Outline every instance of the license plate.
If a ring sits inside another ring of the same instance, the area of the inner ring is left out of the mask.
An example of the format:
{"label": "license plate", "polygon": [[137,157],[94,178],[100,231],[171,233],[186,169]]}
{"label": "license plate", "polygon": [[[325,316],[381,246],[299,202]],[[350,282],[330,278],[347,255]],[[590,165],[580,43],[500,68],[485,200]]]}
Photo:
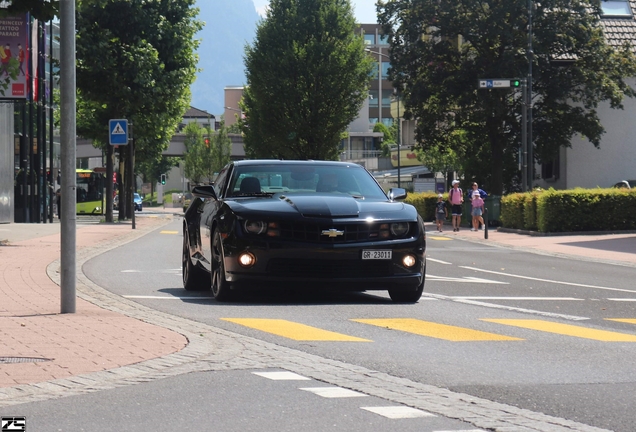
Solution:
{"label": "license plate", "polygon": [[392,259],[392,250],[362,250],[362,260],[388,260]]}

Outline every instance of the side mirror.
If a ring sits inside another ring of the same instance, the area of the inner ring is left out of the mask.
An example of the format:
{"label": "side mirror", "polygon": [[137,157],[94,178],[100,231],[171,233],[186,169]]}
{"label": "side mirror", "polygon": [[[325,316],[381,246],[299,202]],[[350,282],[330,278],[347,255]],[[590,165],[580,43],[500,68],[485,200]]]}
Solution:
{"label": "side mirror", "polygon": [[402,188],[391,188],[388,193],[388,196],[391,201],[394,201],[406,198],[407,194],[406,190]]}
{"label": "side mirror", "polygon": [[215,193],[213,186],[209,185],[200,185],[202,186],[197,186],[192,189],[192,192],[193,196],[205,199],[210,198],[214,198],[212,199],[218,200],[218,199]]}

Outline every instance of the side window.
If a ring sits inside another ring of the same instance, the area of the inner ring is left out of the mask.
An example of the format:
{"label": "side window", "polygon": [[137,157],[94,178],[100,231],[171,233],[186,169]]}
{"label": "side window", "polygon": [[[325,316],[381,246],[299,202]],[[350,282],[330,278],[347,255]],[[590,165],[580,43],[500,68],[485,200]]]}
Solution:
{"label": "side window", "polygon": [[218,198],[222,198],[222,192],[225,188],[226,181],[227,179],[227,175],[230,170],[230,165],[226,165],[221,171],[218,175],[214,184],[214,190]]}

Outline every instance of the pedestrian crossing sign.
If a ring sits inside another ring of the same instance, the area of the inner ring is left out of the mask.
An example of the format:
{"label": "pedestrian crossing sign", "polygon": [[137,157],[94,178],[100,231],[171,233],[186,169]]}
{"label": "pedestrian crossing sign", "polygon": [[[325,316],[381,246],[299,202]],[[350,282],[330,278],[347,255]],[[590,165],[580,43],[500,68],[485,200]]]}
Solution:
{"label": "pedestrian crossing sign", "polygon": [[109,141],[110,145],[128,145],[128,123],[127,119],[110,119],[109,122]]}

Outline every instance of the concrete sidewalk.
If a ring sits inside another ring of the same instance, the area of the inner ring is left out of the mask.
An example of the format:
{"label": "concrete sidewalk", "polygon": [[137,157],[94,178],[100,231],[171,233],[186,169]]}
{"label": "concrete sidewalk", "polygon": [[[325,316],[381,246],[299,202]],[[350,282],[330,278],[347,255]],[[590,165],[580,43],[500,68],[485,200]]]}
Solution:
{"label": "concrete sidewalk", "polygon": [[[187,362],[188,349],[196,351],[192,357],[210,350],[211,346],[196,348],[201,342],[192,338],[192,333],[168,330],[168,325],[149,324],[148,322],[179,323],[179,317],[163,317],[163,321],[150,318],[165,315],[151,310],[145,311],[146,319],[136,319],[121,313],[111,311],[77,297],[77,314],[60,314],[60,288],[55,281],[59,279],[60,235],[60,224],[14,224],[0,225],[0,376],[0,388],[52,381],[98,371],[115,371],[120,367],[163,357],[163,366],[170,367],[165,356],[181,351],[180,358],[174,364]],[[446,229],[441,233],[436,232],[434,224],[427,224],[429,242],[437,237],[454,238],[541,253],[636,267],[636,233],[553,236],[535,236],[492,230],[488,231],[488,239],[484,239],[484,231],[472,232],[465,227],[458,232]],[[159,228],[181,212],[165,208],[163,215],[136,217],[136,230],[131,230],[131,222],[77,226],[77,259],[92,250],[93,256],[114,248]],[[125,311],[136,307],[120,298],[112,300],[124,306],[112,309]],[[100,295],[95,288],[88,287],[89,298],[93,299]],[[78,292],[84,278],[78,265]],[[84,287],[90,284],[85,280]]]}
{"label": "concrete sidewalk", "polygon": [[[45,224],[0,224],[0,343],[0,387],[48,381],[98,371],[107,370],[163,356],[183,349],[189,343],[183,335],[136,319],[103,309],[80,298],[76,300],[76,314],[60,314],[60,288],[47,273],[47,267],[60,258],[60,222]],[[122,223],[85,225],[77,225],[77,255],[89,248],[102,247],[105,251],[112,245],[119,245],[139,237],[169,222],[170,216],[136,218],[136,229],[132,230],[130,221]],[[52,268],[59,273],[59,260]]]}
{"label": "concrete sidewalk", "polygon": [[537,253],[619,265],[636,266],[636,233],[632,232],[624,233],[605,233],[601,232],[589,233],[570,233],[559,235],[543,235],[539,233],[518,232],[514,230],[492,228],[488,229],[488,239],[485,239],[485,232],[481,230],[474,232],[464,226],[457,232],[453,232],[452,227],[448,225],[444,226],[442,234],[438,232],[434,223],[427,223],[427,234],[429,238],[439,235],[448,238],[460,238],[464,240],[518,249],[533,253]]}

